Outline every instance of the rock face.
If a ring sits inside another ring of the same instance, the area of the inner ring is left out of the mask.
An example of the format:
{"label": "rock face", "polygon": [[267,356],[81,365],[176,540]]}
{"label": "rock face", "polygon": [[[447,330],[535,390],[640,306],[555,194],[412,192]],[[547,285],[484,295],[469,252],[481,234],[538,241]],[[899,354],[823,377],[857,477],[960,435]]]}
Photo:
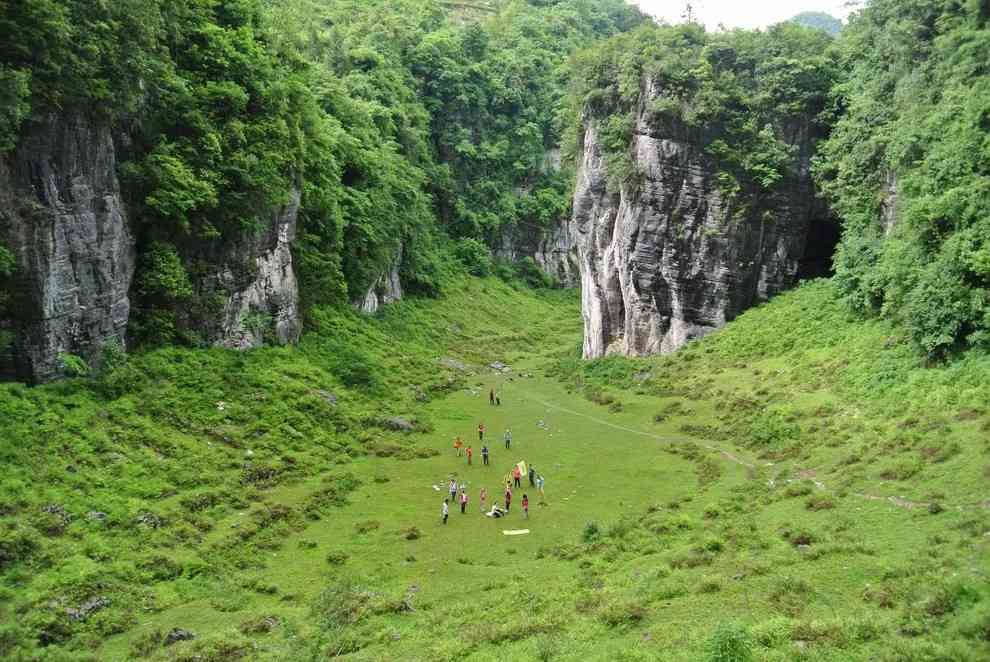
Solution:
{"label": "rock face", "polygon": [[369,288],[363,297],[354,304],[357,309],[366,314],[374,314],[383,306],[402,299],[403,293],[399,270],[402,260],[401,245],[399,251],[393,263]]}
{"label": "rock face", "polygon": [[496,252],[497,257],[507,260],[516,261],[529,257],[546,273],[554,278],[557,282],[565,287],[576,287],[580,281],[578,262],[578,250],[571,234],[571,226],[567,219],[562,219],[560,223],[547,231],[516,228],[508,229],[503,233],[500,244]]}
{"label": "rock face", "polygon": [[607,189],[607,165],[593,118],[586,123],[576,185],[570,232],[577,246],[582,287],[585,358],[596,358],[612,352],[634,355],[668,352],[723,325],[748,308],[793,285],[804,250],[810,222],[820,212],[809,171],[813,145],[809,123],[777,128],[781,138],[795,148],[791,170],[772,198],[746,209],[722,195],[717,185],[717,166],[704,150],[700,135],[673,127],[661,129],[650,125],[641,111],[629,150],[642,176],[635,184],[623,184],[615,193]]}
{"label": "rock face", "polygon": [[223,241],[218,253],[206,257],[207,262],[217,266],[196,284],[200,292],[213,293],[223,302],[218,317],[191,321],[211,344],[238,349],[246,349],[263,345],[267,339],[282,344],[296,342],[301,332],[298,286],[292,263],[291,244],[295,237],[301,192],[295,190],[285,205],[271,215],[269,223],[258,233],[245,232],[235,239]]}
{"label": "rock face", "polygon": [[116,155],[110,128],[80,116],[69,114],[42,121],[24,131],[17,149],[0,162],[0,231],[16,257],[17,271],[15,290],[15,356],[19,378],[38,383],[57,377],[62,371],[60,355],[75,354],[93,364],[98,362],[105,344],[124,344],[130,306],[128,296],[135,265],[135,248],[116,174]]}
{"label": "rock face", "polygon": [[[561,285],[569,288],[576,287],[580,282],[577,247],[571,233],[571,226],[568,218],[561,218],[556,224],[546,229],[533,226],[517,226],[504,229],[495,252],[496,258],[516,262],[526,258],[531,258],[541,270],[552,277]],[[541,168],[544,173],[559,172],[562,166],[562,152],[558,146],[545,152]]]}

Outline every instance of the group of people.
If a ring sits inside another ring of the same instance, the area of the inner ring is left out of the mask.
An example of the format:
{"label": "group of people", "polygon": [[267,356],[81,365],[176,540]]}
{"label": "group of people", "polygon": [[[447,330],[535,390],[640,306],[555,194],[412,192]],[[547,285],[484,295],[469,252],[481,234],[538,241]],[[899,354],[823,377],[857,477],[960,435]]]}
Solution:
{"label": "group of people", "polygon": [[[468,465],[472,465],[474,452],[471,445],[465,446],[464,440],[458,435],[453,442],[453,447],[457,457],[460,457],[463,449]],[[490,452],[488,448],[484,443],[484,436],[486,429],[482,421],[478,427],[478,431],[479,443],[482,443],[481,453],[484,466],[489,466]],[[503,435],[503,439],[506,449],[511,449],[512,435],[511,430],[507,428]]]}
{"label": "group of people", "polygon": [[[528,467],[526,472],[530,487],[537,490],[541,497],[545,496],[544,490],[545,478],[526,462],[520,462],[505,477],[505,488],[501,505],[497,500],[492,500],[489,507],[489,495],[486,487],[481,487],[478,495],[481,514],[497,519],[506,516],[510,510],[513,498],[513,489],[521,490],[524,467]],[[447,524],[451,505],[459,504],[461,513],[466,515],[469,502],[466,482],[458,483],[456,479],[451,477],[448,486],[448,494],[443,501],[441,511],[442,524]],[[457,436],[452,443],[456,456],[460,457],[463,450],[468,466],[472,465],[474,452],[470,444],[466,445],[461,437]],[[484,440],[486,429],[484,423],[480,422],[477,429],[483,464],[490,467],[490,451]],[[524,517],[528,518],[530,501],[528,495],[524,492],[520,504]],[[512,433],[507,427],[502,436],[506,450],[511,449]],[[490,389],[490,405],[501,406],[500,398],[494,389]]]}
{"label": "group of people", "polygon": [[[469,501],[466,482],[459,485],[456,480],[451,478],[448,486],[449,496],[444,498],[441,511],[442,523],[447,524],[451,503],[459,504],[461,514],[466,514]],[[512,485],[507,482],[504,493],[504,507],[493,501],[489,509],[487,504],[489,495],[486,487],[481,487],[479,493],[480,512],[488,517],[499,518],[506,516],[510,512],[513,495]],[[524,493],[521,500],[521,506],[524,517],[528,519],[530,501],[528,495]],[[543,493],[542,489],[543,481],[541,476],[539,482],[541,496]]]}

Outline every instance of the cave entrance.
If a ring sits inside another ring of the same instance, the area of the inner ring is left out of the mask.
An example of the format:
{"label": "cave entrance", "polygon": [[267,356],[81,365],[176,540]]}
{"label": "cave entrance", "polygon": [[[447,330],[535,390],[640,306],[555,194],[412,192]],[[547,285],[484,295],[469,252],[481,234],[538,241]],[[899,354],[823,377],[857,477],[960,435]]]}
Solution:
{"label": "cave entrance", "polygon": [[799,281],[832,276],[834,272],[833,267],[833,257],[841,237],[841,229],[838,222],[830,217],[811,220],[809,226],[806,239],[804,253],[799,262],[797,277]]}

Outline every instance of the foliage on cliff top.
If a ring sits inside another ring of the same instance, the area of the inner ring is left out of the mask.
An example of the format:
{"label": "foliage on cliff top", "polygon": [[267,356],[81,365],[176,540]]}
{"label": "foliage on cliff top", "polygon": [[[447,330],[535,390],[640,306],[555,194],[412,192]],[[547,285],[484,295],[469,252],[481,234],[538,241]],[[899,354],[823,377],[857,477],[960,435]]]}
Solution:
{"label": "foliage on cliff top", "polygon": [[[832,39],[820,32],[785,22],[764,32],[736,30],[709,34],[698,24],[691,23],[675,26],[646,25],[581,53],[576,60],[570,104],[576,120],[571,131],[580,131],[587,122],[596,125],[608,155],[613,185],[636,179],[628,154],[637,116],[646,118],[646,129],[661,135],[698,144],[706,150],[719,173],[720,185],[742,205],[760,206],[761,197],[773,192],[777,185],[794,174],[794,155],[785,138],[797,126],[806,126],[811,137],[824,135],[828,127],[821,115],[838,71],[828,53]],[[572,133],[569,145],[572,150],[579,146],[580,137]]]}
{"label": "foliage on cliff top", "polygon": [[908,328],[917,347],[935,359],[964,347],[990,346],[990,95],[987,55],[990,50],[990,5],[984,0],[963,3],[934,0],[877,0],[853,17],[839,44],[848,75],[836,89],[836,106],[842,111],[830,140],[823,145],[817,166],[820,183],[843,222],[845,232],[836,257],[836,274],[843,296],[855,309],[894,319]]}

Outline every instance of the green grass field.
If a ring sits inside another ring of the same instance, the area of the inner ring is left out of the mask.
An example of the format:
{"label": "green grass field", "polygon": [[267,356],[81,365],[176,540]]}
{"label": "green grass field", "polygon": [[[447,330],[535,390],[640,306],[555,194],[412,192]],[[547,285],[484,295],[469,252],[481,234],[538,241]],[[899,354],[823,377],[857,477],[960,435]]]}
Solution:
{"label": "green grass field", "polygon": [[[164,350],[134,358],[108,375],[35,389],[7,386],[0,393],[0,407],[9,424],[1,434],[0,653],[4,659],[317,660],[990,660],[990,399],[990,359],[972,354],[947,366],[924,368],[890,326],[846,318],[827,283],[812,283],[742,317],[724,330],[670,357],[579,361],[580,315],[574,293],[535,293],[493,281],[469,281],[440,301],[404,301],[373,320],[325,310],[300,347],[246,353]],[[478,488],[497,496],[505,473],[523,459],[547,478],[545,504],[527,487],[515,491],[511,515],[498,521],[479,514]],[[440,523],[440,505],[449,476],[469,484],[468,513],[452,507],[448,525]],[[487,426],[493,466],[482,467],[475,431],[480,420]],[[475,447],[475,463],[456,457],[451,442],[458,434]],[[165,644],[174,627],[192,631],[196,639]],[[522,491],[531,497],[529,520],[518,510]],[[488,388],[498,387],[503,406],[488,405]],[[500,441],[506,426],[514,432],[511,452]],[[506,374],[487,367],[496,360],[512,366]],[[414,430],[393,430],[401,416]]]}

